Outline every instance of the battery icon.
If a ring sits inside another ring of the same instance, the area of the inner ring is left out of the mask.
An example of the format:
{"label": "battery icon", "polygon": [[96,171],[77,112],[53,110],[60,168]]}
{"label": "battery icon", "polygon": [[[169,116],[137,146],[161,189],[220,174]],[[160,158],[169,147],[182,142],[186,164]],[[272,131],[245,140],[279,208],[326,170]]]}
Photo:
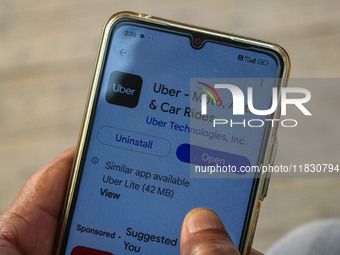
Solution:
{"label": "battery icon", "polygon": [[269,63],[269,61],[262,59],[258,59],[257,63],[260,65],[262,65],[267,66]]}

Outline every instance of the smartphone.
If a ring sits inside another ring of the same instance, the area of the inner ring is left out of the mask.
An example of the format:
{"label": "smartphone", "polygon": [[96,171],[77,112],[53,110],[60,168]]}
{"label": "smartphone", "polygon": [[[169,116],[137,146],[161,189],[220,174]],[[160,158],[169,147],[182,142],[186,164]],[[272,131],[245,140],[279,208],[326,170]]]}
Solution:
{"label": "smartphone", "polygon": [[[271,89],[285,86],[289,75],[290,63],[287,53],[278,45],[248,38],[187,25],[139,13],[121,12],[111,17],[104,28],[77,149],[55,250],[56,254],[78,255],[157,254],[179,254],[179,243],[182,221],[190,210],[197,207],[208,207],[217,212],[230,234],[232,240],[243,255],[247,253],[252,241],[261,204],[267,192],[269,176],[243,175],[236,173],[227,173],[233,178],[202,178],[193,175],[198,162],[228,164],[224,161],[247,165],[272,164],[277,143],[276,139],[277,123],[268,123],[255,129],[239,127],[212,126],[217,115],[212,114],[215,107],[219,111],[232,111],[233,100],[216,98],[212,78],[223,84],[224,79],[254,79],[259,89],[257,96],[263,107],[269,107],[271,102]],[[202,99],[207,103],[207,95],[210,100],[207,113],[203,113]],[[247,86],[238,81],[239,88],[245,92]],[[279,109],[272,114],[272,118],[279,118]],[[228,97],[228,92],[218,91]]]}

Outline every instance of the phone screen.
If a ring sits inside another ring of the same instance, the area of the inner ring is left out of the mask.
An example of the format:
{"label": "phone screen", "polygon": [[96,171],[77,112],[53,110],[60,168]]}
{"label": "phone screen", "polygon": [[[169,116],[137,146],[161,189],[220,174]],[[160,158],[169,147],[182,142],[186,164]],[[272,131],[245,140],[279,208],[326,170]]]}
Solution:
{"label": "phone screen", "polygon": [[[191,141],[192,131],[201,138],[201,144],[196,144],[198,153],[203,148],[211,149],[211,156],[216,152],[216,144],[223,143],[230,135],[226,129],[220,129],[212,133],[196,130],[190,130],[190,122],[196,120],[211,124],[211,119],[198,114],[199,108],[193,109],[190,105],[192,100],[199,101],[190,94],[190,83],[192,78],[269,78],[279,77],[280,69],[278,61],[270,54],[256,50],[207,40],[201,49],[192,48],[189,37],[185,34],[127,20],[115,25],[112,29],[105,57],[93,115],[82,165],[81,177],[73,212],[69,219],[69,225],[66,236],[65,254],[128,254],[132,253],[147,254],[179,254],[180,231],[183,219],[190,210],[197,207],[207,207],[216,211],[225,225],[235,245],[239,245],[254,184],[254,178],[190,178],[189,164],[185,159],[182,153]],[[217,156],[232,155],[247,164],[257,164],[264,132],[264,127],[249,133],[247,129],[239,130],[237,135],[248,142],[244,144],[225,143]],[[263,105],[270,106],[271,91],[267,89]],[[252,59],[262,59],[266,65],[251,62]]]}

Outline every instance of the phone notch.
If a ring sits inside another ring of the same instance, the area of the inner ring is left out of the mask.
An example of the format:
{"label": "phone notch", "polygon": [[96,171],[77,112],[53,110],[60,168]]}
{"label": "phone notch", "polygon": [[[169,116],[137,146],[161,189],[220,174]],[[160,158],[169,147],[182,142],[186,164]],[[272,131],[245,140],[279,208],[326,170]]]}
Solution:
{"label": "phone notch", "polygon": [[193,48],[198,50],[203,48],[206,41],[206,37],[205,39],[204,35],[197,33],[193,33],[191,36],[191,45]]}

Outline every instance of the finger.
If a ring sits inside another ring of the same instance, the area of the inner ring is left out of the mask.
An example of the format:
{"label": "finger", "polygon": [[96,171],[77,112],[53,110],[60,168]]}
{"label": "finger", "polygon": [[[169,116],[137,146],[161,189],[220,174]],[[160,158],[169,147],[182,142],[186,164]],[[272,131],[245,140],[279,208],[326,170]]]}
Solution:
{"label": "finger", "polygon": [[26,254],[51,254],[54,238],[62,208],[74,155],[75,153],[75,148],[71,148],[44,166],[31,177],[24,186],[15,200],[7,210],[1,215],[0,222],[0,244],[5,244],[8,249],[13,248],[22,250]]}
{"label": "finger", "polygon": [[223,224],[215,212],[209,209],[203,208],[197,208],[188,213],[184,220],[182,227],[181,234],[180,247],[181,251],[181,255],[212,255],[210,254],[219,255],[239,255],[239,252],[232,242],[229,235],[226,230]]}

